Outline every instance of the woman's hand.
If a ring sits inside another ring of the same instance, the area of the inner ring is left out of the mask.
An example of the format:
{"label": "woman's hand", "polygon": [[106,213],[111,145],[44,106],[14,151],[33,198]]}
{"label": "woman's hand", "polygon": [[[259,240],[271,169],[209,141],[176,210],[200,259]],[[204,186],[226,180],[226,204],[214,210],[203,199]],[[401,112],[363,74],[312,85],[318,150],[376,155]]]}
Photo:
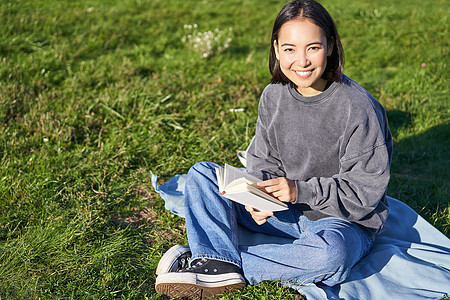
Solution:
{"label": "woman's hand", "polygon": [[278,178],[272,179],[260,182],[257,183],[257,186],[263,191],[269,194],[283,202],[295,202],[297,197],[297,189],[296,185],[294,181],[284,177],[280,177]]}
{"label": "woman's hand", "polygon": [[259,225],[261,225],[265,223],[269,217],[273,215],[273,212],[267,211],[260,211],[250,206],[245,206],[245,208],[251,215],[255,222]]}

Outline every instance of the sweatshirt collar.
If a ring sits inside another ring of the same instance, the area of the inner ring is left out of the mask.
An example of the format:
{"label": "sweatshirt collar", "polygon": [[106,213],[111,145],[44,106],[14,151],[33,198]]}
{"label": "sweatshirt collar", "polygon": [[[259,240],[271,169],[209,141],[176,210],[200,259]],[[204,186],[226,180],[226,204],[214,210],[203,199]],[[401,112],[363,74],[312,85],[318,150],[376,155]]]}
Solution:
{"label": "sweatshirt collar", "polygon": [[336,91],[340,84],[339,82],[333,82],[321,93],[317,95],[308,97],[303,96],[299,94],[295,88],[293,83],[291,82],[287,85],[290,93],[295,99],[307,105],[312,105],[320,103],[328,100],[332,94]]}

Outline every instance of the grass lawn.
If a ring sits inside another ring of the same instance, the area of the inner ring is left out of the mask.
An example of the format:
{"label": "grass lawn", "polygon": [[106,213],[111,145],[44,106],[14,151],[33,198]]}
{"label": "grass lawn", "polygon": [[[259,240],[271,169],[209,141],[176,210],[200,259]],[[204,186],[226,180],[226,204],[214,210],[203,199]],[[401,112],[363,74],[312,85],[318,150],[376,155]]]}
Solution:
{"label": "grass lawn", "polygon": [[[172,245],[186,242],[184,220],[164,210],[164,202],[151,188],[150,171],[158,174],[162,182],[176,174],[184,173],[196,162],[204,160],[238,165],[236,150],[246,148],[254,132],[259,96],[269,80],[268,55],[272,23],[285,1],[235,0],[218,1],[208,0],[90,0],[86,1],[0,0],[0,299],[160,299],[154,290],[155,270],[160,257]],[[389,195],[404,201],[447,236],[450,232],[449,192],[449,76],[447,63],[449,56],[449,7],[444,0],[397,0],[371,1],[322,0],[339,27],[346,56],[345,74],[360,83],[386,107],[395,144]],[[229,299],[295,299],[295,293],[286,292],[276,282],[246,288],[224,298]]]}

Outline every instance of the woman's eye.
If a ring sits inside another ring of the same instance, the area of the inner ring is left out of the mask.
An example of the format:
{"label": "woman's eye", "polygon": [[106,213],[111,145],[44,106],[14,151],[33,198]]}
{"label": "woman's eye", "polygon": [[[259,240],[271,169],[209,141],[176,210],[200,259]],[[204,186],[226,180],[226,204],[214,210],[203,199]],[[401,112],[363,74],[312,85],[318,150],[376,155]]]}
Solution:
{"label": "woman's eye", "polygon": [[287,48],[283,50],[285,51],[283,52],[291,52],[295,51],[291,48]]}

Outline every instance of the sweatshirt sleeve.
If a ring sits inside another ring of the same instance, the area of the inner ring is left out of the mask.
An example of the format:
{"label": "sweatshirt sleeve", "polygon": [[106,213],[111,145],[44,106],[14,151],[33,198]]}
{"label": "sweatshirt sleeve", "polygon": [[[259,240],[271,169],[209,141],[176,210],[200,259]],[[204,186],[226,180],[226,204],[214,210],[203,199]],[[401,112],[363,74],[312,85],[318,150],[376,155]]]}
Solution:
{"label": "sweatshirt sleeve", "polygon": [[375,233],[380,230],[389,213],[389,209],[385,200],[390,174],[390,167],[392,148],[392,139],[384,117],[361,124],[353,126],[345,138],[346,142],[343,146],[343,155],[340,160],[340,172],[330,177],[313,177],[303,181],[296,181],[298,193],[296,203],[307,204],[312,210],[319,211],[324,214],[334,216],[357,223],[365,227],[370,231]]}
{"label": "sweatshirt sleeve", "polygon": [[282,163],[276,150],[268,141],[266,129],[260,116],[258,117],[255,135],[247,151],[247,171],[251,174],[263,180],[281,177],[286,177],[285,173],[282,167]]}
{"label": "sweatshirt sleeve", "polygon": [[256,124],[256,128],[255,135],[250,145],[247,150],[247,171],[251,174],[263,180],[267,180],[280,177],[286,177],[286,173],[283,167],[282,162],[276,147],[273,143],[276,142],[269,138],[270,135],[267,130],[270,120],[269,115],[271,110],[270,105],[274,102],[269,94],[270,94],[270,88],[266,88],[262,94],[261,97],[258,110],[258,118]]}

